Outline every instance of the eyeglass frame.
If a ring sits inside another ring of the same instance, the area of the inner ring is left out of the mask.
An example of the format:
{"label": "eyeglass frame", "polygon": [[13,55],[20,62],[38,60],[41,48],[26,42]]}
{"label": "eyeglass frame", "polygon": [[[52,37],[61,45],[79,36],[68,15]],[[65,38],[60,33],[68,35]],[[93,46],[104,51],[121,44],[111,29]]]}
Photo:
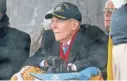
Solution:
{"label": "eyeglass frame", "polygon": [[114,8],[104,8],[103,11],[106,12],[107,12],[112,14],[114,10]]}

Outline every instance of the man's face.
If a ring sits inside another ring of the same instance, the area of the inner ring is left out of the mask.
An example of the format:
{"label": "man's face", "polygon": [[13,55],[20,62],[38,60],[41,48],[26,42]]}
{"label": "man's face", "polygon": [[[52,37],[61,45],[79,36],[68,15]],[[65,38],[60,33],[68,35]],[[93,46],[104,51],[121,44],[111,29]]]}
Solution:
{"label": "man's face", "polygon": [[54,18],[53,16],[52,21],[51,27],[54,33],[56,41],[59,41],[63,43],[64,42],[66,42],[70,40],[73,34],[74,29],[75,30],[73,26],[73,22],[74,24],[73,19],[63,20],[61,20],[55,17]]}
{"label": "man's face", "polygon": [[108,30],[110,26],[110,22],[113,9],[114,5],[113,4],[110,0],[108,0],[105,5],[104,14],[104,25],[106,28]]}

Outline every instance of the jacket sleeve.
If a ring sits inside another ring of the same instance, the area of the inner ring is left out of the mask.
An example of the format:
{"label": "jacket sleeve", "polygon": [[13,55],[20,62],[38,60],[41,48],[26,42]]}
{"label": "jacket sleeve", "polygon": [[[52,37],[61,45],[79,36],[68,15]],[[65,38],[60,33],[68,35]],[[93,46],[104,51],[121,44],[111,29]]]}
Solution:
{"label": "jacket sleeve", "polygon": [[[84,60],[83,56],[81,60],[79,60],[75,61],[75,63],[77,67],[78,70],[89,67],[96,67],[102,70],[103,69],[106,67],[107,61],[107,54],[108,40],[108,36],[107,36],[103,33],[105,32],[100,31],[94,32],[96,33],[92,32],[94,33],[92,34],[89,41],[91,41],[91,43],[89,45],[89,51],[87,52],[88,54],[88,58],[85,58]],[[82,57],[83,55],[85,53],[82,53]],[[95,31],[96,31],[96,29],[92,30]]]}
{"label": "jacket sleeve", "polygon": [[39,66],[39,64],[44,58],[43,48],[39,48],[35,53],[35,54],[27,59],[23,64],[23,66]]}

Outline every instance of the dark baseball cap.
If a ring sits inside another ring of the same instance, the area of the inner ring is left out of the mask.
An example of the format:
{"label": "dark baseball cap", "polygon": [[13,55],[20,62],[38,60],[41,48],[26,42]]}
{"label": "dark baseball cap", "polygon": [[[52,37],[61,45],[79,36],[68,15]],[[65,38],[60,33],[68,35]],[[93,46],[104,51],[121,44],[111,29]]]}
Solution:
{"label": "dark baseball cap", "polygon": [[54,16],[60,19],[65,20],[72,18],[73,18],[79,21],[80,23],[82,20],[82,15],[77,6],[71,3],[67,2],[63,2],[59,4],[54,8],[54,9],[52,13],[46,14],[45,19],[50,19]]}

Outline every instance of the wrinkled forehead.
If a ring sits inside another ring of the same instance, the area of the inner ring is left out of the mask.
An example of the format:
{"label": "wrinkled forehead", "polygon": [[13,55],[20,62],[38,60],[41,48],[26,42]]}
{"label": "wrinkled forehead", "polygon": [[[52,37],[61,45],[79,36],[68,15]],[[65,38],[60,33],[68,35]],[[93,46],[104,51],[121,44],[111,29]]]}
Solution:
{"label": "wrinkled forehead", "polygon": [[108,0],[105,4],[105,8],[114,8],[113,2],[110,0]]}

